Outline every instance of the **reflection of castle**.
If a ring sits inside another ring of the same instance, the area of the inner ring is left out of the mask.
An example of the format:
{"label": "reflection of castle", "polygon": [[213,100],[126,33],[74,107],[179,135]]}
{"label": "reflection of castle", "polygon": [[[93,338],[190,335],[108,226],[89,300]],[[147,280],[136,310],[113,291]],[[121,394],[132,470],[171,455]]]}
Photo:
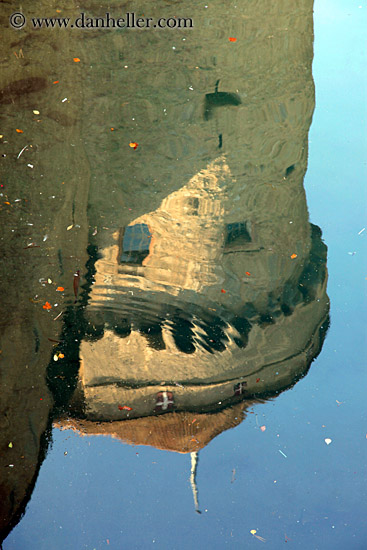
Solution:
{"label": "reflection of castle", "polygon": [[[75,308],[71,281],[75,269],[83,270],[87,238],[87,201],[90,227],[99,229],[93,240],[100,255],[95,264],[95,280],[84,316],[88,323],[80,349],[81,363],[79,385],[72,402],[76,413],[87,418],[62,421],[87,433],[108,433],[129,442],[184,452],[196,452],[222,431],[241,421],[249,399],[283,390],[304,374],[321,345],[328,304],[326,293],[326,251],[317,228],[310,226],[302,183],[307,161],[307,134],[314,106],[312,75],[312,0],[302,0],[297,4],[284,0],[259,6],[238,2],[233,19],[223,3],[211,3],[210,12],[190,3],[184,7],[195,20],[195,28],[186,33],[91,33],[81,36],[44,32],[24,37],[33,46],[34,58],[16,60],[18,72],[0,84],[0,101],[9,96],[11,102],[1,106],[9,113],[9,125],[2,130],[5,136],[14,133],[14,115],[21,117],[36,107],[42,115],[21,128],[34,147],[19,154],[18,142],[8,142],[6,150],[14,197],[27,198],[30,216],[26,243],[23,235],[4,252],[8,263],[14,262],[20,276],[7,278],[6,303],[13,312],[3,332],[2,394],[6,419],[2,433],[4,472],[0,485],[4,533],[23,510],[47,445],[43,441],[52,400],[45,386],[45,368],[55,351],[54,340],[63,339],[67,375],[51,360],[47,379],[56,399],[66,398],[57,385],[70,384],[76,363],[75,332],[82,331],[81,316],[70,322]],[[54,287],[38,283],[43,276],[65,287],[65,296],[58,299],[64,314],[55,321],[41,306]],[[90,62],[64,68],[66,47],[72,60],[76,37],[78,55]],[[59,78],[58,67],[62,66],[66,102],[61,104],[58,87],[47,84]],[[156,3],[150,7],[152,17],[170,15],[172,7]],[[27,242],[44,243],[29,260]],[[130,139],[139,142],[136,152],[127,146]],[[237,39],[236,45],[228,42],[228,28]],[[9,468],[9,453],[13,453],[14,469]],[[20,397],[33,386],[26,402]],[[16,220],[23,231],[23,213]],[[13,83],[22,80],[21,90]],[[16,59],[10,49],[8,59]]]}
{"label": "reflection of castle", "polygon": [[[234,191],[228,166],[221,159],[192,179],[187,186],[169,196],[156,211],[142,216],[116,235],[114,244],[101,251],[101,258],[95,263],[96,273],[88,307],[89,335],[81,345],[81,386],[88,416],[93,419],[117,419],[152,414],[158,406],[152,397],[169,390],[170,396],[162,410],[215,407],[216,401],[225,402],[236,394],[238,384],[247,385],[243,395],[260,394],[287,386],[306,369],[310,359],[319,348],[318,328],[324,322],[327,309],[325,260],[326,251],[317,228],[308,226],[304,192],[295,193],[293,221],[280,216],[282,204],[275,203],[272,216],[253,207],[250,214],[245,191],[239,198],[237,211],[244,217],[239,219],[227,218],[231,209],[226,192],[229,186]],[[258,194],[260,201],[271,191],[263,184]],[[132,408],[121,413],[115,404],[121,402]],[[293,186],[302,186],[302,181],[295,180]]]}
{"label": "reflection of castle", "polygon": [[[139,112],[147,114],[129,128],[143,145],[137,149],[138,156],[111,153],[108,168],[97,155],[90,157],[94,182],[90,197],[90,226],[102,224],[109,229],[95,235],[98,258],[85,316],[88,326],[80,348],[81,364],[79,386],[74,402],[76,411],[93,420],[117,420],[151,415],[156,412],[174,410],[214,410],[237,399],[281,390],[305,373],[322,340],[322,330],[328,309],[326,290],[326,252],[319,230],[309,224],[303,182],[307,161],[307,134],[314,106],[313,84],[311,75],[312,37],[311,3],[305,2],[305,12],[292,14],[292,21],[269,5],[260,35],[256,17],[247,5],[245,25],[235,27],[239,46],[234,57],[227,48],[217,46],[215,63],[200,46],[193,66],[191,53],[184,46],[176,60],[176,69],[190,88],[175,86],[174,102],[171,88],[163,88],[175,77],[165,69],[147,84],[135,55],[126,61],[134,87],[124,82],[127,114],[133,121]],[[114,200],[98,193],[98,186],[109,178]],[[137,82],[142,90],[149,89],[149,98],[143,101],[142,94],[135,94]],[[105,138],[90,130],[91,142]],[[90,107],[98,109],[98,98]],[[146,56],[147,67],[154,59]]]}

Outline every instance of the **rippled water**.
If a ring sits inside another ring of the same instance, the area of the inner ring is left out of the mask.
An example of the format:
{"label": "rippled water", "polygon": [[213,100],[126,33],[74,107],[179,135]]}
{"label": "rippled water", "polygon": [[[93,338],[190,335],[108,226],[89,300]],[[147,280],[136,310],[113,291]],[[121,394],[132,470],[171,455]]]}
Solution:
{"label": "rippled water", "polygon": [[[342,0],[328,10],[321,4],[305,0],[296,5],[285,0],[280,3],[181,4],[162,2],[148,7],[127,4],[123,10],[154,17],[188,16],[194,19],[193,29],[147,30],[31,30],[30,16],[77,16],[82,9],[92,17],[103,16],[107,10],[92,2],[82,8],[63,8],[38,1],[27,14],[29,24],[21,32],[8,27],[9,6],[0,8],[4,32],[0,77],[2,170],[1,359],[1,435],[0,522],[4,550],[23,548],[139,548],[240,547],[264,543],[276,549],[286,542],[298,548],[362,548],[367,541],[360,502],[365,490],[363,381],[366,346],[361,303],[365,209],[362,200],[366,142],[359,119],[367,114],[359,93],[367,84],[361,70],[363,56],[349,29],[339,45],[336,36],[347,23],[360,38],[365,8],[347,7]],[[118,4],[108,6],[110,14],[122,12]]]}

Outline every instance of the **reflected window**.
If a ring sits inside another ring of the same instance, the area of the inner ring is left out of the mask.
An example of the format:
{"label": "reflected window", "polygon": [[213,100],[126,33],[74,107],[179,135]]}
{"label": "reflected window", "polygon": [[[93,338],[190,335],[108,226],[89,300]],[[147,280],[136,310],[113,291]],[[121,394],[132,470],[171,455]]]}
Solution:
{"label": "reflected window", "polygon": [[119,258],[120,263],[125,264],[142,265],[143,261],[149,254],[149,249],[152,235],[151,234],[148,225],[144,223],[126,227],[122,234]]}
{"label": "reflected window", "polygon": [[225,243],[225,247],[239,246],[247,244],[252,242],[249,225],[247,222],[234,222],[236,223],[227,224],[226,228]]}

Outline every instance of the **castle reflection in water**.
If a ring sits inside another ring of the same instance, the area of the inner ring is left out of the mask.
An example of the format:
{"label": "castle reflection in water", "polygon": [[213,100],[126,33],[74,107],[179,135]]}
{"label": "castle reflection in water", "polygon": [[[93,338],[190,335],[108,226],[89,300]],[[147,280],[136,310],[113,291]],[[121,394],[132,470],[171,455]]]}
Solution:
{"label": "castle reflection in water", "polygon": [[[226,7],[216,2],[216,24],[205,28],[205,42],[199,30],[206,20],[198,7],[190,7],[196,27],[178,38],[171,33],[114,34],[107,37],[104,33],[85,34],[77,49],[90,62],[79,69],[65,67],[62,86],[68,101],[62,109],[55,87],[49,85],[77,38],[54,33],[20,36],[33,44],[33,60],[14,70],[3,66],[0,99],[6,119],[4,137],[14,126],[14,116],[24,115],[19,125],[27,135],[26,150],[17,158],[20,141],[4,140],[10,202],[20,196],[24,202],[22,208],[0,214],[9,234],[2,249],[5,257],[2,344],[3,425],[1,438],[4,450],[13,441],[12,473],[9,477],[9,454],[3,453],[0,485],[2,534],[6,536],[25,508],[47,450],[52,426],[75,429],[84,434],[109,434],[129,443],[151,445],[167,450],[196,453],[219,433],[243,421],[247,408],[288,388],[305,375],[322,346],[328,325],[326,250],[319,228],[309,222],[303,181],[307,166],[307,140],[314,107],[312,72],[312,1],[305,0],[296,8],[287,0],[265,9],[243,3],[231,20],[235,43],[228,40]],[[40,75],[39,60],[46,47],[54,50],[53,66],[44,65]],[[162,17],[167,7],[156,5],[151,8]],[[80,270],[81,284],[72,286],[76,270]],[[34,104],[42,115],[27,117]],[[9,268],[19,273],[16,288]],[[46,301],[53,307],[50,312],[41,307]],[[66,289],[55,298],[56,286]]]}

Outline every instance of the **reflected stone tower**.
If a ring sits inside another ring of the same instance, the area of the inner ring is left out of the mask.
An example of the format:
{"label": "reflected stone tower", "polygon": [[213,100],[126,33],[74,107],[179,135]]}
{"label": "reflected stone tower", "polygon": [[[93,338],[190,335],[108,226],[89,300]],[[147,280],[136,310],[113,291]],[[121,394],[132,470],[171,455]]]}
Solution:
{"label": "reflected stone tower", "polygon": [[[57,413],[53,402],[70,412],[68,398],[78,382],[71,404],[75,418],[62,418],[58,424],[88,433],[109,434],[133,444],[146,444],[169,450],[195,453],[222,431],[238,424],[245,416],[247,407],[263,397],[276,395],[302,377],[321,348],[328,316],[326,252],[319,229],[309,223],[303,180],[307,165],[307,138],[314,107],[314,91],[311,70],[313,50],[312,0],[242,1],[223,3],[215,0],[209,4],[157,2],[149,6],[149,17],[191,17],[194,28],[144,31],[116,30],[68,32],[64,29],[6,31],[4,54],[0,67],[0,102],[5,121],[2,127],[4,202],[1,218],[4,226],[1,346],[2,471],[0,482],[2,538],[22,516],[47,449],[49,428]],[[82,9],[91,16],[104,16],[106,9],[94,1],[63,9],[63,16],[77,17]],[[49,13],[51,3],[43,1],[29,8],[28,17]],[[124,11],[144,12],[148,7],[141,2],[126,2]],[[121,2],[108,3],[110,13],[121,14]],[[7,8],[0,13],[4,29],[9,24]],[[79,270],[82,278],[78,288],[73,274]]]}
{"label": "reflected stone tower", "polygon": [[[318,228],[309,224],[303,180],[307,165],[307,136],[314,107],[314,91],[311,71],[312,53],[312,2],[304,1],[295,6],[285,1],[275,5],[234,5],[229,27],[235,42],[215,26],[207,28],[206,45],[202,45],[197,26],[205,25],[211,15],[192,5],[196,28],[180,34],[158,33],[128,35],[115,36],[115,43],[124,59],[121,72],[106,59],[106,64],[92,68],[108,76],[103,96],[87,94],[85,103],[97,116],[87,122],[86,141],[92,173],[89,201],[89,225],[95,229],[91,238],[97,252],[85,315],[86,332],[80,348],[81,368],[74,408],[91,420],[124,420],[172,410],[213,410],[239,398],[259,396],[284,389],[305,373],[319,349],[329,305],[326,293],[326,251]],[[115,127],[114,138],[99,129],[102,113]],[[108,166],[104,156],[95,154],[97,145],[110,151]],[[117,112],[116,89],[124,96]],[[216,16],[225,18],[224,7],[218,6]],[[128,148],[128,140],[139,144],[136,149]]]}

